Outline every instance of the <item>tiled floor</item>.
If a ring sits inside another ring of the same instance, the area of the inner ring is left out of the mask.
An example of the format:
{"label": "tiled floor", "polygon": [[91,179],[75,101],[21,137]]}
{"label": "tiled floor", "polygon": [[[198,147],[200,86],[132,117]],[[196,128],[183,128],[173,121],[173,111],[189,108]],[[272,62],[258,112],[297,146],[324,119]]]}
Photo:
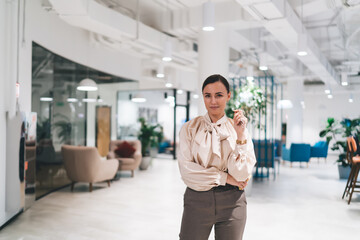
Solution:
{"label": "tiled floor", "polygon": [[[130,178],[128,173],[123,173],[121,180],[114,182],[109,189],[105,183],[96,184],[93,192],[89,194],[87,184],[76,184],[74,193],[71,193],[69,188],[53,193],[39,200],[33,206],[0,232],[0,239],[20,239],[24,240],[41,239],[74,239],[78,240],[97,239],[156,240],[163,239],[168,240],[177,239],[181,220],[183,194],[185,187],[180,178],[176,160],[156,159],[148,171],[137,171],[134,178]],[[273,179],[253,182],[251,194],[248,198],[248,219],[244,239],[249,240],[326,240],[355,239],[360,238],[360,194],[354,196],[354,200],[349,206],[341,197],[345,182],[338,180],[337,168],[333,163],[334,157],[329,157],[327,165],[321,160],[319,165],[316,160],[307,168],[301,168],[295,163],[292,169],[287,165],[281,165],[280,174],[275,181]]]}

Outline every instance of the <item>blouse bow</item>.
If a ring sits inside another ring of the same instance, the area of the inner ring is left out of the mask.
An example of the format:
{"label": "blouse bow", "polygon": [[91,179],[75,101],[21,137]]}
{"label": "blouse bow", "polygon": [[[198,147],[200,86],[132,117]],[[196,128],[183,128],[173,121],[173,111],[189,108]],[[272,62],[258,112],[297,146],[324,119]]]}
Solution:
{"label": "blouse bow", "polygon": [[198,154],[200,158],[203,162],[204,166],[207,167],[211,157],[212,153],[216,155],[221,159],[221,141],[228,139],[231,134],[225,131],[225,126],[221,127],[221,125],[226,123],[227,117],[225,116],[219,120],[215,123],[212,123],[207,113],[204,117],[205,128],[201,130],[196,134],[195,141],[199,146],[198,150]]}

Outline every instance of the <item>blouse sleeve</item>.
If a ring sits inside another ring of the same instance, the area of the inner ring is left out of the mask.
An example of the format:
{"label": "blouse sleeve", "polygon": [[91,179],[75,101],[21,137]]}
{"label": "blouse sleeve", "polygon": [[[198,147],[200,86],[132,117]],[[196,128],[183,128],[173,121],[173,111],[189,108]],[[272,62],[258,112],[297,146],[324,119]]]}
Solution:
{"label": "blouse sleeve", "polygon": [[228,164],[228,171],[230,175],[234,177],[237,181],[244,181],[249,178],[250,178],[254,167],[256,163],[256,159],[252,140],[248,132],[246,132],[247,136],[247,143],[243,145],[236,144],[235,148],[232,154],[229,155]]}
{"label": "blouse sleeve", "polygon": [[194,190],[199,191],[205,191],[209,190],[214,187],[220,185],[225,185],[227,178],[227,173],[221,171],[215,167],[206,168],[195,162],[192,155],[191,146],[191,137],[188,130],[188,124],[185,124],[182,128],[180,132],[180,143],[178,155],[178,162],[181,175],[184,182],[188,187]]}

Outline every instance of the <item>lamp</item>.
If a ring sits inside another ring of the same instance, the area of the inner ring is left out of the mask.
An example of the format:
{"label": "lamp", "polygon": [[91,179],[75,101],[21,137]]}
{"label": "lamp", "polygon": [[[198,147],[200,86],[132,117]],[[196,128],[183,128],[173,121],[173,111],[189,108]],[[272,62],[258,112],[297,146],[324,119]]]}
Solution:
{"label": "lamp", "polygon": [[177,94],[181,95],[182,93],[183,95],[183,90],[182,89],[178,89],[177,92]]}
{"label": "lamp", "polygon": [[138,103],[146,102],[146,98],[144,97],[139,93],[135,94],[132,98],[131,101]]}
{"label": "lamp", "polygon": [[162,60],[166,62],[168,62],[172,60],[172,44],[170,40],[168,38],[165,42],[165,43],[164,49],[163,56]]}
{"label": "lamp", "polygon": [[52,102],[53,100],[53,93],[54,92],[50,91],[49,94],[46,95],[42,97],[40,97],[40,101],[45,102]]}
{"label": "lamp", "polygon": [[[307,37],[303,30],[304,27],[301,25],[301,33],[298,34],[298,44],[297,55],[300,56],[306,56],[308,54],[306,48],[307,50]],[[301,23],[303,22],[303,1],[301,0]]]}
{"label": "lamp", "polygon": [[253,81],[254,80],[253,73],[253,66],[247,66],[247,72],[246,79],[249,81]]}
{"label": "lamp", "polygon": [[97,102],[100,102],[98,103],[103,102],[103,100],[100,96],[99,94],[97,97]]}
{"label": "lamp", "polygon": [[68,99],[67,97],[67,102],[71,103],[72,102],[78,102],[78,99],[76,98],[69,97]]}
{"label": "lamp", "polygon": [[265,54],[266,53],[262,53],[261,55],[260,53],[259,60],[259,69],[263,71],[269,70],[268,69],[267,63],[266,59],[267,61]]}
{"label": "lamp", "polygon": [[165,74],[164,73],[164,66],[161,62],[158,66],[157,71],[156,77],[160,78],[164,78]]}
{"label": "lamp", "polygon": [[348,101],[350,102],[348,103],[353,103],[353,95],[351,93]]}
{"label": "lamp", "polygon": [[306,56],[308,54],[306,49],[307,47],[307,38],[306,34],[302,33],[301,32],[298,36],[298,44],[297,55],[300,56]]}
{"label": "lamp", "polygon": [[280,109],[289,109],[293,107],[293,105],[291,101],[286,99],[282,99],[284,100],[279,100],[279,102],[277,104],[277,108]]}
{"label": "lamp", "polygon": [[168,96],[165,98],[165,102],[170,103],[174,102],[175,100],[174,96]]}
{"label": "lamp", "polygon": [[40,101],[46,102],[50,102],[54,100],[53,99],[52,97],[40,97]]}
{"label": "lamp", "polygon": [[347,80],[348,76],[346,72],[342,72],[341,75],[341,85],[344,86],[348,86],[348,81]]}
{"label": "lamp", "polygon": [[94,103],[98,100],[94,98],[85,98],[81,100],[84,102],[89,103]]}
{"label": "lamp", "polygon": [[98,88],[97,85],[94,80],[93,80],[89,78],[84,78],[86,79],[81,80],[78,86],[77,85],[77,90],[82,91],[97,91]]}
{"label": "lamp", "polygon": [[205,31],[211,31],[215,30],[214,24],[215,12],[214,3],[209,1],[203,4],[203,25],[202,30]]}

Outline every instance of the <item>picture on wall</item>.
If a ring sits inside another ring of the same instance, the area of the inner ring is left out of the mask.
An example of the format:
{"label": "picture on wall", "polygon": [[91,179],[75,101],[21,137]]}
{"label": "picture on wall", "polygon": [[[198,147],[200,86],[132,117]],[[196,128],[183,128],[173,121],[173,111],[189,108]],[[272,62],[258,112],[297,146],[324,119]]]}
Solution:
{"label": "picture on wall", "polygon": [[140,107],[139,110],[139,117],[137,118],[144,118],[148,123],[155,124],[158,122],[158,110],[156,109]]}

